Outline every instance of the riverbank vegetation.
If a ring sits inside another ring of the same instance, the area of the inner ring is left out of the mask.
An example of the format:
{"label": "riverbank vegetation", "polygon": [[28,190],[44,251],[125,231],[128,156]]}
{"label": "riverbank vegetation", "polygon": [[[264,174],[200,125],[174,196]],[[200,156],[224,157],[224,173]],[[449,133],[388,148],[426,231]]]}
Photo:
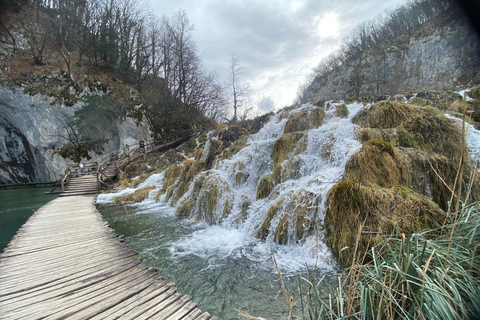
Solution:
{"label": "riverbank vegetation", "polygon": [[356,230],[357,239],[351,265],[338,280],[338,286],[334,292],[328,294],[322,290],[322,280],[304,279],[309,285],[309,290],[300,301],[304,319],[462,319],[478,319],[480,312],[480,267],[479,262],[480,254],[478,249],[480,241],[480,202],[465,207],[460,211],[449,216],[449,222],[438,228],[431,228],[408,236],[395,230],[370,250],[362,254],[358,251],[360,234],[368,232],[361,223]]}

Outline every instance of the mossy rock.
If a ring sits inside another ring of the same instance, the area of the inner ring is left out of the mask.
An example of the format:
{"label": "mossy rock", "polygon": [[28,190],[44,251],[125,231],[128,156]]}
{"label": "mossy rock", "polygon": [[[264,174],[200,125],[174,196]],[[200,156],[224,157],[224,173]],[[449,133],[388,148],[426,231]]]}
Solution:
{"label": "mossy rock", "polygon": [[259,200],[259,199],[263,199],[269,196],[271,192],[275,185],[275,184],[272,173],[267,175],[263,176],[258,184],[257,191],[256,199]]}
{"label": "mossy rock", "polygon": [[240,126],[236,125],[232,125],[225,128],[218,133],[218,137],[220,141],[227,142],[232,142],[236,141],[242,137],[248,137],[249,133],[248,131]]}
{"label": "mossy rock", "polygon": [[384,140],[384,135],[382,130],[375,128],[359,128],[356,133],[357,139],[362,142],[364,142],[370,140]]}
{"label": "mossy rock", "polygon": [[257,237],[261,239],[262,240],[266,240],[266,239],[268,235],[270,226],[273,219],[277,214],[281,207],[283,203],[283,200],[281,200],[276,203],[270,207],[264,220],[257,235]]}
{"label": "mossy rock", "polygon": [[279,139],[276,140],[274,144],[272,157],[275,164],[281,163],[288,158],[289,155],[298,147],[302,149],[306,147],[306,143],[300,144],[298,143],[305,138],[305,134],[301,132],[293,132],[295,133],[290,133],[282,135]]}
{"label": "mossy rock", "polygon": [[397,131],[396,138],[396,142],[399,147],[408,148],[413,148],[417,146],[417,144],[415,138],[406,130],[403,127],[398,130]]}
{"label": "mossy rock", "polygon": [[272,175],[274,184],[277,185],[288,180],[298,178],[299,171],[299,167],[297,163],[291,160],[287,160],[289,161],[283,161],[285,162],[275,164],[274,167]]}
{"label": "mossy rock", "polygon": [[195,202],[191,199],[188,200],[180,204],[177,208],[175,214],[178,217],[188,217],[190,216],[193,209],[194,203]]}
{"label": "mossy rock", "polygon": [[198,173],[200,173],[205,167],[205,161],[201,160],[185,160],[180,168],[180,174],[178,180],[179,181],[173,193],[172,204],[175,205],[180,198],[189,190],[190,184]]}
{"label": "mossy rock", "polygon": [[248,136],[241,136],[238,140],[234,141],[228,148],[224,150],[223,154],[222,154],[224,159],[230,159],[247,145]]}
{"label": "mossy rock", "polygon": [[168,188],[169,188],[174,185],[180,175],[181,170],[181,166],[175,164],[171,166],[165,171],[165,175],[163,185],[160,191],[159,190],[159,194],[162,194],[166,192]]}
{"label": "mossy rock", "polygon": [[153,174],[158,172],[149,172],[151,173],[147,173],[141,174],[137,177],[135,179],[131,179],[131,187],[135,188],[143,182]]}
{"label": "mossy rock", "polygon": [[361,149],[351,156],[347,162],[345,169],[345,179],[355,181],[367,185],[377,186],[400,185],[408,185],[409,177],[408,163],[398,151],[391,143],[383,141],[372,140],[364,143]]}
{"label": "mossy rock", "polygon": [[[411,180],[410,187],[416,191],[428,197],[438,204],[442,209],[446,211],[452,196],[452,191],[456,183],[459,163],[443,156],[418,150],[409,149],[401,151],[409,163]],[[462,200],[464,200],[466,193],[470,195],[467,203],[475,202],[480,200],[480,177],[478,174],[472,175],[475,170],[471,165],[465,164],[463,172],[462,183]]]}
{"label": "mossy rock", "polygon": [[[427,151],[432,152],[454,159],[459,160],[460,158],[462,146],[462,135],[461,130],[454,120],[446,118],[443,114],[437,113],[434,115],[426,115],[422,117],[419,117],[404,125],[405,130],[409,133],[417,148]],[[467,149],[463,154],[468,157]],[[467,144],[463,142],[465,146]]]}
{"label": "mossy rock", "polygon": [[414,97],[416,98],[412,99],[411,103],[417,106],[424,106],[428,105],[428,101],[426,99],[419,97]]}
{"label": "mossy rock", "polygon": [[[219,141],[211,138],[207,144],[210,143],[210,147],[208,149],[208,154],[203,154],[202,155],[202,159],[205,159],[205,169],[208,170],[212,168],[217,160],[217,156],[221,154],[224,149],[224,145]],[[207,151],[207,148],[204,148],[204,153]]]}
{"label": "mossy rock", "polygon": [[335,105],[336,111],[336,113],[337,117],[344,118],[348,118],[349,114],[349,110],[346,104]]}
{"label": "mossy rock", "polygon": [[202,220],[210,224],[220,223],[223,218],[230,213],[233,205],[231,194],[232,192],[227,182],[218,176],[212,174],[206,173],[196,179],[194,183],[192,195],[187,198],[192,199],[196,202],[194,206],[195,210],[191,212],[190,217],[200,220]]}
{"label": "mossy rock", "polygon": [[389,128],[394,128],[411,121],[423,114],[424,110],[419,109],[419,107],[401,102],[387,100],[389,101],[382,101],[375,104],[368,109],[363,109],[353,118],[353,122],[363,127],[378,128],[382,129]]}
{"label": "mossy rock", "polygon": [[361,259],[368,250],[395,232],[409,234],[438,226],[445,217],[445,213],[432,201],[403,186],[392,186],[388,188],[374,188],[360,185],[348,180],[344,180],[333,187],[329,192],[327,210],[324,222],[327,243],[336,257],[340,265],[346,267],[351,265],[356,245],[358,243],[356,259]]}
{"label": "mossy rock", "polygon": [[470,92],[469,91],[468,96],[474,99],[480,100],[480,87],[476,87],[472,88]]}
{"label": "mossy rock", "polygon": [[303,110],[291,116],[287,121],[284,128],[284,134],[300,131],[308,130],[320,127],[325,119],[326,115],[324,108],[315,108],[312,110]]}
{"label": "mossy rock", "polygon": [[132,178],[140,175],[141,174],[146,173],[149,169],[147,165],[145,163],[136,161],[131,163],[125,167],[124,172],[126,177],[128,178]]}
{"label": "mossy rock", "polygon": [[156,187],[154,186],[149,186],[136,190],[134,193],[126,195],[121,196],[114,198],[114,204],[116,204],[128,202],[141,202],[145,200],[148,196],[150,191]]}
{"label": "mossy rock", "polygon": [[[277,202],[269,209],[260,229],[258,236],[262,241],[266,239],[270,230],[274,230],[273,240],[277,243],[281,244],[294,243],[301,243],[307,236],[311,235],[314,226],[319,204],[321,200],[321,196],[311,192],[307,192],[302,190]],[[280,218],[277,219],[276,225],[272,226],[272,221],[281,213]],[[284,199],[289,199],[287,203]]]}
{"label": "mossy rock", "polygon": [[276,228],[275,231],[274,241],[279,244],[287,244],[289,239],[288,231],[289,227],[289,222],[288,220],[289,216],[286,212],[282,214]]}

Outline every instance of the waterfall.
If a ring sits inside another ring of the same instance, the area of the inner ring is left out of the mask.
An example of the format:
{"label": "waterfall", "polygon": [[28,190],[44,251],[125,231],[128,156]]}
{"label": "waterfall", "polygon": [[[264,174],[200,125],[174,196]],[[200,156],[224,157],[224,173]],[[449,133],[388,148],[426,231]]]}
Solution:
{"label": "waterfall", "polygon": [[[279,265],[287,273],[314,266],[330,270],[334,266],[330,251],[324,242],[322,228],[328,192],[333,185],[341,180],[347,159],[362,146],[356,137],[357,126],[350,121],[364,105],[358,103],[348,104],[349,115],[344,118],[336,116],[336,103],[325,103],[325,118],[319,127],[283,134],[288,120],[301,112],[312,113],[317,107],[311,104],[306,104],[289,112],[285,111],[272,116],[259,132],[250,136],[244,148],[230,158],[217,161],[212,169],[197,174],[182,197],[175,204],[165,193],[155,200],[155,196],[163,183],[165,172],[151,176],[136,188],[127,188],[114,196],[124,195],[146,186],[156,186],[147,199],[139,205],[152,210],[171,206],[187,206],[190,218],[200,223],[197,231],[171,246],[172,255],[196,254],[207,257],[212,255],[239,255],[262,262],[269,254],[272,246]],[[203,151],[201,159],[206,159],[217,136],[210,134]],[[109,202],[113,196],[101,194],[97,202]],[[287,140],[287,146],[282,145],[279,139]],[[267,184],[266,193],[262,188]]]}

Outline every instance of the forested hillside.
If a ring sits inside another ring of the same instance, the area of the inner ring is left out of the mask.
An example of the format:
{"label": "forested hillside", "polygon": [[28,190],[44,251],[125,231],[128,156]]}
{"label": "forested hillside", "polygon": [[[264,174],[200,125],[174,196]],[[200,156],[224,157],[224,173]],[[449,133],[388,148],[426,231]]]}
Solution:
{"label": "forested hillside", "polygon": [[194,28],[183,10],[162,18],[151,17],[136,1],[88,1],[84,0],[62,1],[22,1],[8,0],[0,3],[0,92],[2,109],[1,132],[3,138],[1,175],[3,183],[53,180],[62,171],[65,161],[78,161],[95,157],[100,154],[138,144],[138,140],[154,140],[182,130],[193,129],[201,131],[214,125],[213,120],[225,119],[223,89],[214,73],[204,69],[193,38]]}
{"label": "forested hillside", "polygon": [[364,97],[391,95],[402,93],[412,93],[419,90],[460,90],[480,83],[480,43],[477,34],[471,26],[465,12],[453,0],[425,0],[423,1],[413,1],[396,10],[388,12],[374,20],[365,22],[357,26],[344,41],[342,47],[322,61],[313,71],[310,79],[300,91],[300,100],[305,102],[333,99],[356,99]]}

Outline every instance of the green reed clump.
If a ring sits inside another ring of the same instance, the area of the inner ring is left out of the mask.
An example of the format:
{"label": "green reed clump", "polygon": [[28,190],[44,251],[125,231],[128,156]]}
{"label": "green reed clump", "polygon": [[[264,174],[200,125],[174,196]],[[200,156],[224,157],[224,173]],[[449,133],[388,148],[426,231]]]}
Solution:
{"label": "green reed clump", "polygon": [[[309,285],[309,292],[302,298],[303,314],[304,319],[478,319],[480,314],[480,220],[480,203],[476,203],[464,208],[457,216],[451,216],[451,222],[440,228],[413,234],[406,238],[404,234],[395,234],[374,247],[364,256],[355,256],[353,263],[338,280],[338,285],[333,293],[326,293],[321,290],[322,281],[317,283],[304,279]],[[366,265],[363,261],[371,261]]]}

